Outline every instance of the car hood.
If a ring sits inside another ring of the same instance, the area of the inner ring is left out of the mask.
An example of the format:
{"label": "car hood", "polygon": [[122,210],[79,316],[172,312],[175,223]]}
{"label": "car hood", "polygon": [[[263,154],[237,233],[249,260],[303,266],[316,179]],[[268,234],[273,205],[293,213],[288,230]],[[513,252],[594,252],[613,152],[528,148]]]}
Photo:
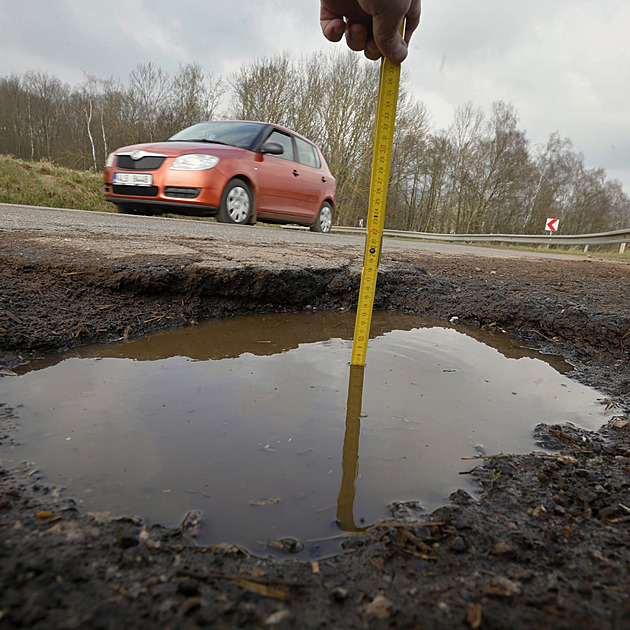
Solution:
{"label": "car hood", "polygon": [[243,148],[227,145],[202,142],[182,142],[174,141],[172,142],[162,142],[146,143],[131,145],[119,148],[115,152],[116,154],[125,153],[129,153],[135,151],[143,151],[149,153],[159,153],[171,157],[183,154],[192,153],[204,153],[220,155],[228,155],[234,153],[240,153],[248,150]]}

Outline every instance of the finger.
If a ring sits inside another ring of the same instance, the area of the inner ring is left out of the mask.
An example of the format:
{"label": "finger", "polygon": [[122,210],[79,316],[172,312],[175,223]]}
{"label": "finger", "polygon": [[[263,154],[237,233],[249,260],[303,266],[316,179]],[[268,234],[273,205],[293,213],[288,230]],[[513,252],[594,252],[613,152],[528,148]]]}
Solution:
{"label": "finger", "polygon": [[394,63],[399,64],[407,57],[407,42],[403,39],[398,31],[400,24],[397,17],[392,15],[385,10],[378,15],[374,16],[373,21],[373,36],[375,42],[382,54]]}
{"label": "finger", "polygon": [[336,42],[340,41],[346,29],[346,25],[343,19],[343,17],[336,14],[322,6],[320,12],[320,25],[324,35],[329,41]]}
{"label": "finger", "polygon": [[351,50],[358,51],[364,50],[368,37],[368,32],[366,27],[364,24],[353,22],[354,23],[349,22],[345,33],[347,45]]}
{"label": "finger", "polygon": [[383,56],[381,52],[373,38],[369,37],[366,42],[364,49],[364,53],[365,57],[371,60],[378,60]]}
{"label": "finger", "polygon": [[408,44],[413,33],[420,24],[421,8],[420,1],[417,2],[412,2],[408,12],[405,17],[406,20],[405,25],[404,39]]}

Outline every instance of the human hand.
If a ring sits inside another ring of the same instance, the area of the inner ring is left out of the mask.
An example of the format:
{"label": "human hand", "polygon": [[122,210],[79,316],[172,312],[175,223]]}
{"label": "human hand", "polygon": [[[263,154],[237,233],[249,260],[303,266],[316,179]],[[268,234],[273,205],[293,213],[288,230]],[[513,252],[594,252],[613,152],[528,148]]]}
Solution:
{"label": "human hand", "polygon": [[[363,50],[366,57],[373,60],[384,56],[394,63],[401,63],[407,56],[409,42],[412,34],[419,24],[421,9],[421,0],[321,0],[320,23],[324,35],[329,41],[337,42],[345,35],[347,44],[352,50],[359,51]],[[399,29],[404,18],[406,18],[404,37],[400,36]]]}

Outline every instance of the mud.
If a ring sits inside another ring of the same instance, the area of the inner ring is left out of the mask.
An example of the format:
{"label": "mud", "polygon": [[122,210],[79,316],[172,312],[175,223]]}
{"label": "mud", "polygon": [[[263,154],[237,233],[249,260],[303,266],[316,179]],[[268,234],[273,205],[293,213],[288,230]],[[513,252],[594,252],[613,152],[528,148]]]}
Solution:
{"label": "mud", "polygon": [[[148,527],[134,515],[114,520],[105,514],[82,514],[71,496],[51,486],[33,462],[16,469],[0,469],[0,628],[191,628],[205,626],[223,628],[626,628],[630,626],[630,424],[630,263],[624,260],[506,257],[490,252],[479,255],[445,254],[386,241],[376,300],[378,309],[393,309],[513,335],[527,345],[563,356],[576,367],[569,376],[599,389],[616,418],[595,433],[564,426],[539,426],[535,432],[541,450],[528,454],[491,455],[471,462],[471,494],[460,491],[451,496],[448,505],[430,514],[419,511],[413,503],[391,505],[392,518],[346,540],[341,554],[314,562],[295,561],[288,543],[284,562],[253,556],[227,542],[207,548],[197,546],[189,528]],[[46,230],[0,230],[0,365],[5,373],[17,364],[67,346],[139,336],[146,332],[246,312],[352,309],[356,301],[360,278],[361,244],[301,233],[275,246],[253,249],[242,235],[258,244],[268,238],[265,228],[213,232],[212,252],[201,241],[178,239],[182,249],[167,255],[141,249],[109,257],[97,233],[90,244],[73,242],[71,225],[64,239],[46,235]],[[5,444],[19,438],[19,411],[0,403],[0,440]]]}

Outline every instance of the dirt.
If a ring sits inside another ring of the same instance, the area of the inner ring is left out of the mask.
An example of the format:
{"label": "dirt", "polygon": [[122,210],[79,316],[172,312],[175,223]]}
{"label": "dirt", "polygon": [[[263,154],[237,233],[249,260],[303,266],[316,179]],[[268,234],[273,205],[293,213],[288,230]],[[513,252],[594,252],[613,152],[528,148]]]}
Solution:
{"label": "dirt", "polygon": [[[470,493],[458,491],[435,513],[422,513],[413,503],[391,505],[392,518],[345,540],[340,554],[314,562],[297,561],[288,551],[285,561],[253,556],[228,542],[207,548],[197,546],[189,530],[147,526],[136,514],[114,519],[106,514],[82,514],[73,498],[49,484],[35,462],[16,469],[0,469],[0,628],[268,628],[630,628],[630,282],[630,261],[592,257],[544,258],[445,254],[386,242],[375,305],[511,334],[526,344],[564,356],[575,368],[570,376],[602,391],[602,403],[614,409],[615,419],[595,433],[568,426],[538,426],[535,434],[541,449],[529,454],[490,455],[471,462]],[[300,264],[306,235],[256,257],[244,243],[216,236],[214,254],[140,252],[108,257],[99,249],[43,237],[38,231],[0,230],[0,365],[5,375],[15,365],[63,347],[137,336],[149,331],[247,312],[354,308],[360,279],[361,247],[316,238],[318,265]],[[19,411],[0,403],[0,443],[7,444],[19,437]],[[264,234],[264,228],[245,228],[254,240]]]}

